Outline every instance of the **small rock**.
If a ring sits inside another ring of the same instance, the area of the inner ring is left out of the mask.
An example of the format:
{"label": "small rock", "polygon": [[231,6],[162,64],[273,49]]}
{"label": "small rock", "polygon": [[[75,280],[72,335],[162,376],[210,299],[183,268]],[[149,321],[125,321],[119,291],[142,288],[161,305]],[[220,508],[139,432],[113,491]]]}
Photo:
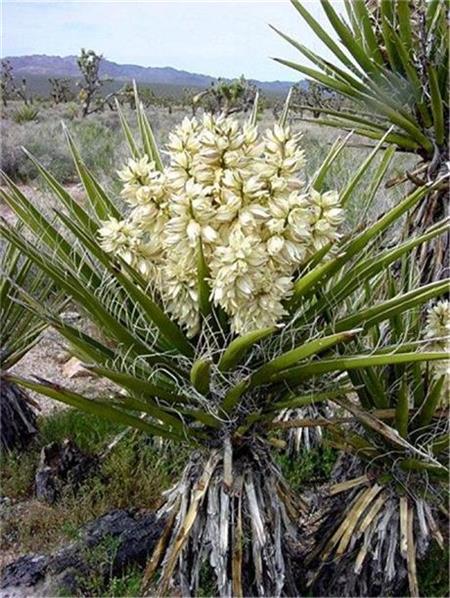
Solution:
{"label": "small rock", "polygon": [[65,363],[71,359],[71,356],[69,352],[65,351],[59,351],[55,356],[55,361],[60,364],[64,364]]}
{"label": "small rock", "polygon": [[71,357],[65,364],[62,369],[63,370],[63,374],[69,378],[90,377],[92,375],[88,370],[84,368],[80,360],[75,357]]}
{"label": "small rock", "polygon": [[80,319],[80,315],[78,312],[72,311],[64,311],[66,312],[62,312],[61,317],[63,319],[66,321],[71,322],[76,321]]}
{"label": "small rock", "polygon": [[28,595],[28,588],[38,585],[44,579],[49,562],[49,558],[45,555],[30,555],[21,557],[17,560],[6,566],[3,572],[0,584],[3,590],[8,587],[10,580],[13,582],[8,591],[1,591],[2,598],[22,598]]}
{"label": "small rock", "polygon": [[0,598],[27,598],[34,596],[89,595],[86,591],[93,574],[97,575],[102,586],[106,585],[111,576],[121,575],[132,566],[144,566],[153,550],[163,530],[164,522],[151,511],[113,510],[86,525],[80,532],[78,541],[65,545],[49,555],[27,555],[9,564],[4,568],[0,581]]}
{"label": "small rock", "polygon": [[6,497],[0,497],[0,517],[1,517],[5,514],[11,509],[12,503],[11,499],[10,498],[5,496]]}

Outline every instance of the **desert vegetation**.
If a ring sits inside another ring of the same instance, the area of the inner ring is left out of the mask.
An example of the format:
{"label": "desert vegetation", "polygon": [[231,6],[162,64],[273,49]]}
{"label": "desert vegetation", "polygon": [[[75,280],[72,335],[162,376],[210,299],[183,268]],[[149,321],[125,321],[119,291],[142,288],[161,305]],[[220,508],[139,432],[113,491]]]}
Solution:
{"label": "desert vegetation", "polygon": [[318,67],[279,60],[314,80],[309,85],[299,82],[284,99],[265,98],[248,80],[220,81],[198,93],[182,89],[175,100],[132,82],[112,91],[100,76],[101,54],[83,50],[78,61],[82,77],[75,92],[66,80],[52,79],[50,98],[26,100],[16,93],[12,70],[5,64],[2,82],[1,296],[1,489],[2,547],[6,556],[2,588],[35,595],[126,596],[448,596],[448,576],[441,564],[448,558],[448,402],[450,319],[448,264],[448,167],[446,163],[448,108],[443,65],[447,39],[445,2],[348,2],[346,22],[323,0],[324,9],[341,42],[332,40],[301,2],[292,0],[293,16],[298,13],[344,65],[336,67],[281,31],[282,36]]}

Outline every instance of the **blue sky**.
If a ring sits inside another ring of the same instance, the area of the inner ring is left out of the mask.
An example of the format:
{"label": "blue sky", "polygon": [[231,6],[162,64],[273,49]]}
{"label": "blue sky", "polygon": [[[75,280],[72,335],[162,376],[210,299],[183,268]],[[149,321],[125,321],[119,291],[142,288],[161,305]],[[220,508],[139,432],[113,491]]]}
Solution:
{"label": "blue sky", "polygon": [[[194,72],[218,76],[235,77],[241,74],[262,80],[299,80],[299,74],[270,60],[271,55],[295,60],[300,55],[267,26],[271,23],[316,51],[321,47],[288,0],[195,0],[91,1],[46,1],[3,0],[2,55],[47,54],[67,55],[78,53],[81,47],[92,48],[114,62],[137,64],[145,66],[169,66]],[[310,11],[326,26],[319,0],[303,0]],[[341,0],[335,0],[335,7],[341,11]]]}

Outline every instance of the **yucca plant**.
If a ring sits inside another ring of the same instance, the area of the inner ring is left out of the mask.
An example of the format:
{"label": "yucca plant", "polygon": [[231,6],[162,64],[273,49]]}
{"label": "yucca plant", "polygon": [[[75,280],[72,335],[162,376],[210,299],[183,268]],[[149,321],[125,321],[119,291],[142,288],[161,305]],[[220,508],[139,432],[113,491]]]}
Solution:
{"label": "yucca plant", "polygon": [[[338,398],[337,403],[352,413],[355,419],[351,425],[338,424],[328,429],[332,444],[344,454],[334,472],[335,483],[329,489],[321,524],[315,528],[316,548],[307,560],[312,572],[309,581],[317,595],[397,595],[407,584],[411,596],[418,596],[417,559],[426,554],[433,539],[442,549],[447,522],[449,437],[448,420],[448,383],[450,371],[450,359],[438,365],[408,364],[384,366],[381,374],[370,367],[350,374],[358,399],[357,403]],[[450,306],[448,301],[441,301],[429,308],[426,325],[419,309],[394,317],[389,328],[374,329],[364,340],[368,345],[360,349],[389,353],[400,342],[409,348],[420,346],[425,350],[438,347],[448,352],[450,337]],[[400,284],[392,277],[391,292],[397,294]]]}
{"label": "yucca plant", "polygon": [[[205,115],[203,122],[188,118],[171,134],[167,149],[170,165],[164,165],[142,106],[137,102],[137,118],[142,140],[138,144],[119,110],[119,114],[133,157],[119,175],[124,183],[122,194],[130,208],[124,216],[84,165],[68,132],[67,138],[90,205],[83,209],[34,158],[30,157],[64,208],[54,210],[60,225],[50,224],[6,176],[3,198],[29,228],[33,242],[3,225],[3,235],[61,288],[103,334],[95,337],[69,324],[24,292],[23,301],[68,340],[74,353],[96,374],[110,379],[125,389],[112,399],[89,399],[45,380],[32,381],[12,376],[8,379],[77,408],[166,439],[193,447],[192,457],[180,481],[166,493],[161,513],[167,524],[146,571],[146,588],[159,570],[159,593],[165,594],[174,583],[183,595],[197,594],[203,564],[209,562],[215,576],[218,595],[297,595],[298,576],[292,563],[300,541],[296,527],[306,504],[292,495],[270,455],[270,442],[277,444],[272,421],[281,410],[326,398],[344,398],[354,391],[350,373],[366,367],[440,360],[446,355],[441,351],[417,351],[398,343],[392,352],[362,351],[354,341],[375,326],[444,293],[447,282],[436,282],[376,303],[369,299],[386,267],[423,242],[443,233],[444,223],[391,249],[379,249],[384,232],[433,188],[427,185],[415,191],[373,224],[342,238],[338,231],[345,205],[368,166],[358,169],[348,186],[339,193],[323,189],[327,170],[344,146],[338,139],[322,167],[307,184],[297,177],[304,161],[297,136],[282,122],[260,137],[256,128],[256,107],[244,126],[227,117]],[[345,345],[355,348],[342,355]]]}
{"label": "yucca plant", "polygon": [[0,445],[3,451],[26,447],[36,432],[36,416],[33,402],[26,392],[18,386],[4,378],[7,372],[24,357],[29,350],[35,345],[46,326],[46,322],[33,314],[19,302],[19,287],[23,288],[37,300],[56,312],[62,307],[62,299],[60,293],[55,293],[55,285],[33,267],[32,261],[21,256],[19,251],[12,245],[6,242],[2,246],[0,262],[0,317],[1,321],[0,336]]}
{"label": "yucca plant", "polygon": [[[338,15],[330,0],[321,0],[321,4],[338,41],[330,36],[300,0],[291,0],[294,7],[312,30],[333,54],[334,61],[325,59],[294,39],[274,29],[312,63],[314,67],[276,58],[279,62],[347,97],[354,102],[355,109],[338,111],[318,108],[324,116],[316,122],[351,131],[371,139],[380,139],[387,134],[386,139],[400,150],[413,153],[420,159],[413,171],[404,175],[417,186],[435,180],[448,170],[448,131],[449,125],[448,68],[449,34],[447,17],[448,5],[447,0],[418,1],[400,0],[365,0],[345,1],[346,19]],[[408,224],[408,235],[414,230],[424,230],[431,224],[448,214],[448,184],[436,189],[417,205]],[[442,277],[448,265],[449,235],[444,235],[430,244],[423,246],[419,254],[423,270],[422,279],[426,281]]]}
{"label": "yucca plant", "polygon": [[38,119],[39,111],[38,109],[32,106],[25,104],[13,113],[13,120],[19,124],[36,121]]}

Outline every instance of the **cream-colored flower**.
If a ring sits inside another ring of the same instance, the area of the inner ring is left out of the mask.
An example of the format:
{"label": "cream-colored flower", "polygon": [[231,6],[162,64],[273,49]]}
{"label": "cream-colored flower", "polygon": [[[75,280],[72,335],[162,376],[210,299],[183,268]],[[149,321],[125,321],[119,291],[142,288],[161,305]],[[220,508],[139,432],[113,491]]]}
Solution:
{"label": "cream-colored flower", "polygon": [[173,155],[180,153],[185,152],[189,155],[194,155],[199,149],[200,145],[198,137],[199,125],[198,121],[194,118],[190,119],[186,117],[182,121],[181,125],[175,128],[174,132],[169,134],[169,142],[167,145],[168,154]]}
{"label": "cream-colored flower", "polygon": [[304,205],[303,197],[294,192],[282,197],[276,196],[269,201],[268,206],[270,216],[265,225],[269,254],[277,261],[284,264],[288,272],[290,267],[298,267],[305,258],[311,243],[310,212]]}
{"label": "cream-colored flower", "polygon": [[255,288],[249,300],[244,304],[240,304],[235,311],[232,321],[232,330],[239,334],[244,334],[252,330],[272,326],[276,324],[287,312],[283,304],[284,300],[288,299],[291,294],[293,285],[291,277],[279,275],[269,267],[255,275]]}
{"label": "cream-colored flower", "polygon": [[450,337],[450,302],[447,300],[442,300],[437,303],[428,310],[426,320],[425,337],[431,339],[444,339],[436,342],[447,342],[447,337]]}
{"label": "cream-colored flower", "polygon": [[165,173],[156,170],[155,163],[146,156],[139,160],[130,160],[127,165],[122,171],[118,171],[119,178],[125,183],[121,192],[121,196],[132,205],[144,205],[150,202],[159,204],[163,202],[167,194],[167,179]]}
{"label": "cream-colored flower", "polygon": [[248,123],[242,125],[232,117],[205,115],[201,120],[185,118],[170,134],[166,149],[169,165],[160,172],[149,157],[129,161],[119,175],[123,185],[121,195],[131,206],[130,216],[124,221],[109,219],[99,230],[100,243],[107,252],[116,253],[141,272],[159,292],[166,308],[192,337],[198,332],[200,324],[197,271],[200,245],[210,273],[211,301],[229,314],[232,330],[239,334],[277,323],[285,314],[284,302],[292,293],[294,273],[307,257],[326,244],[338,239],[338,228],[344,216],[337,193],[308,191],[300,175],[305,160],[299,137],[288,127],[275,126],[260,136],[256,126]]}
{"label": "cream-colored flower", "polygon": [[255,281],[258,271],[267,264],[268,258],[264,245],[256,235],[245,235],[240,227],[236,227],[230,234],[226,245],[217,247],[211,261],[212,285],[212,296],[215,304],[221,305],[230,315],[236,310],[240,302],[249,301],[256,287]]}
{"label": "cream-colored flower", "polygon": [[190,180],[186,183],[183,193],[172,195],[172,202],[170,203],[169,210],[171,217],[166,226],[166,244],[182,250],[184,244],[191,248],[195,248],[198,243],[198,239],[201,238],[209,243],[215,241],[217,237],[217,233],[210,224],[214,217],[214,210],[212,204],[212,199],[207,190],[199,184]]}
{"label": "cream-colored flower", "polygon": [[198,331],[200,322],[197,285],[197,275],[194,255],[192,252],[183,256],[169,256],[162,271],[161,293],[166,303],[167,310],[186,328],[189,336],[194,336]]}
{"label": "cream-colored flower", "polygon": [[290,127],[285,127],[275,124],[273,130],[269,129],[265,131],[264,162],[264,166],[262,172],[267,178],[277,177],[290,178],[300,170],[304,165],[304,152],[300,146],[300,135],[293,135],[291,131]]}
{"label": "cream-colored flower", "polygon": [[146,184],[150,175],[155,169],[155,163],[146,155],[139,160],[129,159],[127,166],[118,172],[119,178],[125,183],[144,185]]}
{"label": "cream-colored flower", "polygon": [[108,252],[120,252],[132,248],[139,240],[139,231],[127,220],[121,220],[111,217],[108,221],[104,222],[102,227],[100,227],[98,232],[101,239],[101,245],[104,250]]}
{"label": "cream-colored flower", "polygon": [[344,218],[344,212],[340,205],[339,196],[336,191],[329,191],[322,194],[311,188],[308,199],[304,202],[309,205],[311,216],[310,222],[313,245],[316,250],[320,250],[328,244],[333,242],[339,239],[338,228]]}
{"label": "cream-colored flower", "polygon": [[[428,310],[426,319],[425,332],[425,338],[430,339],[431,350],[447,352],[448,357],[446,360],[432,361],[434,370],[438,376],[445,375],[450,377],[450,303],[447,299],[438,302]],[[444,390],[448,391],[448,388]]]}
{"label": "cream-colored flower", "polygon": [[159,243],[153,244],[149,241],[143,242],[142,233],[133,223],[130,219],[120,221],[114,218],[111,218],[99,228],[100,245],[107,253],[114,253],[121,257],[126,263],[135,267],[144,275],[149,278],[154,278],[159,266],[159,257],[161,253],[161,249]]}

